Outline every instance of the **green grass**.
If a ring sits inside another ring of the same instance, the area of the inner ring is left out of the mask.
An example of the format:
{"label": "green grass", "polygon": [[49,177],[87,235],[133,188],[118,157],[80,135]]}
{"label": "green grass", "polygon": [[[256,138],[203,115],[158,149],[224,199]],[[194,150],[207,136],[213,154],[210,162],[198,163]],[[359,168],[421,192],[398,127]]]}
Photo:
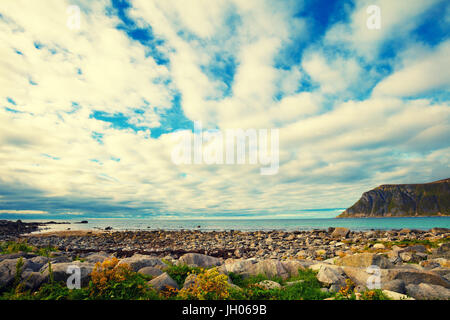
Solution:
{"label": "green grass", "polygon": [[183,287],[185,280],[190,273],[197,273],[201,272],[201,268],[197,267],[191,267],[187,265],[175,265],[167,261],[163,261],[167,264],[168,264],[168,268],[165,270],[173,280],[175,280],[180,287]]}
{"label": "green grass", "polygon": [[[310,269],[304,270],[300,269],[297,276],[284,280],[280,278],[269,278],[263,275],[253,276],[245,278],[239,275],[233,274],[228,274],[235,285],[241,286],[242,290],[237,289],[233,289],[231,293],[231,299],[256,300],[320,300],[333,296],[330,293],[321,291],[321,284],[316,278],[316,273]],[[257,285],[257,283],[264,280],[271,280],[279,283],[284,286],[288,282],[293,282],[298,281],[297,283],[277,289],[273,289],[267,290]]]}
{"label": "green grass", "polygon": [[6,241],[4,242],[0,242],[0,254],[4,254],[25,253],[31,253],[42,256],[49,256],[52,252],[56,252],[57,250],[56,248],[50,247],[45,247],[39,248],[30,245],[25,242]]}

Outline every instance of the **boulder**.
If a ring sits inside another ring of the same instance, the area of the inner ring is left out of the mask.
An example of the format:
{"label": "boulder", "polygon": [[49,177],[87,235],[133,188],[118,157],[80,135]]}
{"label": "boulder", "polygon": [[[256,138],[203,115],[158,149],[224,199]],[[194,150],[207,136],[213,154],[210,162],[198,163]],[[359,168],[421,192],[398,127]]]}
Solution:
{"label": "boulder", "polygon": [[361,253],[357,254],[345,256],[335,261],[335,264],[341,266],[346,266],[362,268],[366,268],[370,266],[377,266],[384,269],[386,268],[390,268],[394,265],[383,255],[372,253]]}
{"label": "boulder", "polygon": [[0,262],[0,291],[7,289],[9,286],[13,285],[15,279],[17,266],[19,259],[22,259],[23,266],[21,267],[22,271],[26,270],[28,266],[31,263],[26,259],[21,258],[17,258],[15,259],[6,259]]}
{"label": "boulder", "polygon": [[385,277],[385,281],[397,280],[403,280],[406,285],[413,284],[419,284],[423,283],[437,285],[442,286],[446,288],[450,288],[450,282],[438,274],[433,272],[423,270],[405,269],[391,269],[387,271]]}
{"label": "boulder", "polygon": [[131,257],[120,260],[119,265],[125,263],[129,265],[133,271],[137,272],[139,270],[145,267],[154,267],[159,268],[163,270],[168,266],[163,262],[159,258],[145,255],[137,254],[135,254]]}
{"label": "boulder", "polygon": [[259,282],[256,284],[267,290],[276,289],[280,289],[282,286],[277,282],[269,280],[266,280]]}
{"label": "boulder", "polygon": [[[385,284],[395,280],[402,280],[406,286],[410,284],[416,284],[425,283],[439,285],[450,289],[450,282],[446,279],[438,274],[429,271],[412,269],[413,268],[396,268],[394,269],[380,269],[380,284],[383,289]],[[363,268],[357,268],[344,266],[342,268],[346,275],[355,283],[367,286],[369,278],[374,275],[369,273]]]}
{"label": "boulder", "polygon": [[335,285],[340,286],[344,286],[345,284],[345,278],[346,280],[345,274],[341,268],[336,268],[323,265],[320,269],[317,275],[317,279],[322,283],[328,286]]}
{"label": "boulder", "polygon": [[187,289],[194,285],[196,280],[197,276],[196,274],[191,274],[186,277],[183,287],[183,289]]}
{"label": "boulder", "polygon": [[397,279],[395,280],[393,280],[381,283],[381,289],[391,291],[402,294],[406,293],[406,288],[405,283],[403,280]]}
{"label": "boulder", "polygon": [[338,227],[337,228],[336,227],[332,233],[331,232],[331,237],[336,238],[346,238],[350,232],[350,230],[348,228]]}
{"label": "boulder", "polygon": [[159,276],[149,281],[148,284],[158,291],[160,291],[166,289],[170,287],[177,289],[179,289],[179,287],[177,283],[165,272]]}
{"label": "boulder", "polygon": [[187,264],[185,265],[196,266],[206,268],[217,266],[219,266],[223,263],[222,259],[197,253],[188,253],[179,258],[179,259],[177,263],[178,265]]}
{"label": "boulder", "polygon": [[443,299],[447,300],[450,299],[450,289],[446,288],[442,286],[425,283],[421,283],[419,284],[411,284],[406,286],[407,294],[412,297],[416,299],[424,300],[435,299]]}
{"label": "boulder", "polygon": [[86,256],[84,259],[86,262],[95,263],[99,262],[101,263],[105,260],[109,258],[109,255],[105,253],[100,252],[98,253],[94,253]]}
{"label": "boulder", "polygon": [[306,267],[305,266],[309,264],[301,261],[295,260],[284,260],[286,261],[281,261],[281,263],[284,268],[288,273],[290,277],[297,276],[298,276],[298,270],[301,269],[301,270],[305,270]]}
{"label": "boulder", "polygon": [[223,273],[227,274],[231,272],[242,275],[244,277],[260,275],[264,275],[270,278],[275,277],[280,277],[286,280],[289,276],[289,273],[280,261],[272,259],[267,259],[258,261],[250,259],[245,260],[231,260],[225,262],[218,270]]}
{"label": "boulder", "polygon": [[[76,266],[80,268],[81,278],[81,286],[83,287],[88,285],[90,280],[90,275],[93,270],[95,265],[92,263],[82,262],[78,261],[74,261],[69,263],[60,263],[52,264],[51,267],[52,272],[54,281],[59,282],[66,282],[68,278],[73,274],[68,272],[69,267]],[[48,280],[50,276],[48,265],[46,265],[40,270],[45,279]]]}
{"label": "boulder", "polygon": [[268,278],[279,277],[286,280],[289,276],[288,272],[280,261],[272,259],[266,259],[253,264],[252,264],[248,270],[248,275],[259,275],[261,274],[267,276]]}
{"label": "boulder", "polygon": [[407,295],[392,291],[388,290],[382,290],[383,294],[389,298],[389,299],[394,300],[415,300],[415,299],[408,296]]}
{"label": "boulder", "polygon": [[376,249],[385,249],[385,248],[384,244],[380,243],[377,243],[373,245],[373,248]]}
{"label": "boulder", "polygon": [[32,291],[36,290],[44,283],[48,280],[41,272],[35,272],[27,270],[22,273],[22,281],[25,290],[32,290]]}
{"label": "boulder", "polygon": [[436,252],[436,254],[439,258],[440,257],[450,258],[450,242],[446,242],[448,243],[442,243],[444,244],[440,245]]}
{"label": "boulder", "polygon": [[231,272],[237,274],[242,274],[240,275],[248,274],[248,271],[253,264],[256,263],[256,260],[248,259],[236,259],[238,260],[233,259],[229,259],[217,269],[219,272],[227,274]]}
{"label": "boulder", "polygon": [[155,277],[156,277],[164,273],[161,269],[154,267],[146,267],[139,269],[138,272],[139,273],[150,276]]}

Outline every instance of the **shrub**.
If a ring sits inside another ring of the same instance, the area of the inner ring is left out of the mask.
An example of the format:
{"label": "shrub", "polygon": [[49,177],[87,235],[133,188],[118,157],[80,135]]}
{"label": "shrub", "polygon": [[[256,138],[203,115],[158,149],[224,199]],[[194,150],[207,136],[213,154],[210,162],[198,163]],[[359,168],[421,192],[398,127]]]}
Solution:
{"label": "shrub", "polygon": [[135,272],[133,272],[128,264],[118,264],[118,259],[114,257],[113,258],[104,260],[102,263],[97,262],[91,274],[91,281],[89,285],[90,297],[98,299],[141,299],[146,298],[148,293],[151,291],[148,286],[145,277]]}
{"label": "shrub", "polygon": [[203,270],[202,269],[198,267],[191,267],[187,265],[176,265],[169,263],[165,261],[168,265],[168,268],[165,270],[172,279],[177,282],[177,283],[181,288],[184,284],[185,280],[189,274],[193,273],[195,274],[199,273]]}
{"label": "shrub", "polygon": [[227,276],[218,272],[217,268],[214,268],[206,270],[202,269],[197,275],[192,286],[188,288],[184,288],[180,290],[178,296],[183,299],[206,300],[223,300],[229,298],[230,293],[229,291],[230,287]]}

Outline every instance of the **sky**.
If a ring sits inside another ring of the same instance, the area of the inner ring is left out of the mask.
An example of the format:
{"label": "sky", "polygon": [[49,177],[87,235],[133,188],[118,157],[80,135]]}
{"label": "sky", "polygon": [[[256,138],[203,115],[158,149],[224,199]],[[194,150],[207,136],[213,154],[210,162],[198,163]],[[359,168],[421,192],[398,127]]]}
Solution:
{"label": "sky", "polygon": [[[1,0],[0,5],[0,204],[0,218],[61,218],[100,217],[177,219],[186,218],[274,218],[333,217],[357,201],[363,192],[382,184],[428,182],[450,177],[450,31],[450,1],[414,0],[327,1],[203,0],[51,0],[43,1]],[[193,136],[194,121],[200,122],[205,130],[250,129],[277,129],[279,133],[279,169],[275,175],[260,175],[260,165],[174,164],[171,155],[180,132]],[[379,28],[369,28],[367,22],[374,13],[367,8],[374,5],[380,9]]]}

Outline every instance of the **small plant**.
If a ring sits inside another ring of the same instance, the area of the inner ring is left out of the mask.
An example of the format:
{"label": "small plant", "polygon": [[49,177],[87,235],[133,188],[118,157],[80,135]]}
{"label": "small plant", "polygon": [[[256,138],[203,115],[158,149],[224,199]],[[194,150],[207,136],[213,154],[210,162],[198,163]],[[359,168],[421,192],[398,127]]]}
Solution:
{"label": "small plant", "polygon": [[379,289],[376,289],[372,290],[367,290],[363,292],[362,293],[360,299],[363,300],[391,300]]}
{"label": "small plant", "polygon": [[346,279],[345,284],[346,282],[346,285],[340,288],[339,292],[336,293],[336,300],[356,300],[356,295],[354,291],[355,287],[355,285],[351,279]]}

